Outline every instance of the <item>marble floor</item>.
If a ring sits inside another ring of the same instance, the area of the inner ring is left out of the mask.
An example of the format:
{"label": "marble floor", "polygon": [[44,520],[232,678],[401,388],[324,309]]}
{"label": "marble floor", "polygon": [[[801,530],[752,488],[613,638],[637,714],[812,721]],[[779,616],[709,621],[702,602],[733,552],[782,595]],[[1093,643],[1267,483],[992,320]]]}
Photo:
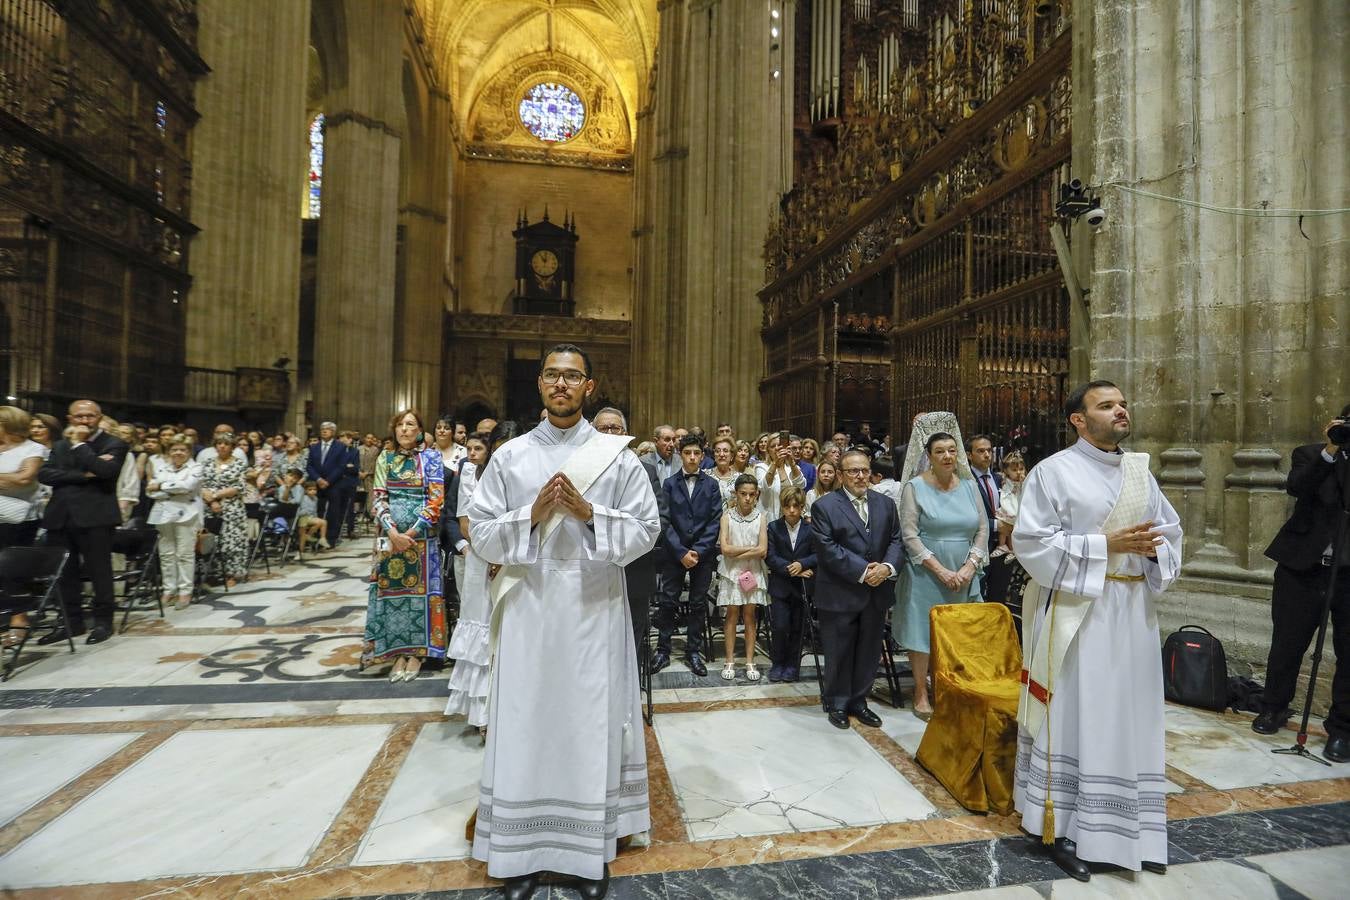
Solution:
{"label": "marble floor", "polygon": [[[463,827],[474,806],[481,750],[475,732],[443,716],[447,673],[427,671],[415,682],[395,684],[358,666],[368,554],[355,544],[274,572],[181,611],[134,613],[127,632],[102,645],[29,649],[15,678],[0,686],[0,885],[5,896],[53,898],[190,897],[490,897],[498,894],[481,864],[471,861]],[[911,712],[874,700],[883,728],[836,731],[822,717],[815,680],[776,684],[695,676],[677,662],[656,677],[654,725],[646,730],[653,817],[650,843],[624,851],[614,864],[611,896],[622,898],[872,898],[968,895],[986,898],[1087,897],[1341,897],[1350,867],[1350,769],[1269,753],[1294,741],[1291,731],[1267,739],[1249,731],[1249,717],[1168,707],[1169,869],[1167,876],[1100,870],[1088,885],[1065,880],[1013,818],[967,814],[913,759],[925,726]],[[538,897],[576,897],[561,881],[541,889]]]}

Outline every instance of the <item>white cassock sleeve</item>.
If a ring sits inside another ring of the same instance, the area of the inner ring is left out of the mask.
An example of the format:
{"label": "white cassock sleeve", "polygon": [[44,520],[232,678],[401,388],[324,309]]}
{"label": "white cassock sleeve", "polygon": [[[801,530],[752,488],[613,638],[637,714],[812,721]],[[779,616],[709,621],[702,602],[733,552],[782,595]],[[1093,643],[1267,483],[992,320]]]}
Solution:
{"label": "white cassock sleeve", "polygon": [[615,479],[614,487],[600,492],[604,499],[618,505],[608,506],[593,500],[594,544],[588,542],[587,549],[591,551],[590,559],[625,566],[650,551],[657,541],[660,529],[659,511],[645,468],[625,451],[601,479]]}
{"label": "white cassock sleeve", "polygon": [[[1053,467],[1044,464],[1031,470],[1026,480],[1017,521],[1012,536],[1013,551],[1033,580],[1044,588],[1064,591],[1095,599],[1101,597],[1104,589],[1108,556],[1106,536],[1100,533],[1090,534],[1074,533],[1064,528],[1064,515],[1057,506],[1053,494],[1067,499],[1063,502],[1071,502],[1071,493],[1065,486],[1046,482],[1055,480]],[[1083,486],[1083,490],[1091,490],[1094,486]]]}
{"label": "white cassock sleeve", "polygon": [[1154,480],[1150,479],[1150,503],[1149,520],[1153,522],[1152,530],[1159,532],[1164,541],[1156,547],[1156,565],[1153,560],[1145,560],[1144,572],[1149,589],[1157,594],[1167,589],[1180,573],[1182,557],[1183,535],[1178,515]]}

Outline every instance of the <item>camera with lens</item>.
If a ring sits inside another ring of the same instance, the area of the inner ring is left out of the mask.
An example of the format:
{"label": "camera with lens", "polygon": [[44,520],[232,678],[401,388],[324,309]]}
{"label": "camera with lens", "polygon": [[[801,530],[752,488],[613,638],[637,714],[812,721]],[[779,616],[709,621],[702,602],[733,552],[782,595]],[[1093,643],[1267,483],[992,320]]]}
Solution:
{"label": "camera with lens", "polygon": [[1329,442],[1343,447],[1350,445],[1350,420],[1343,418],[1334,419],[1332,425],[1328,428],[1326,434]]}

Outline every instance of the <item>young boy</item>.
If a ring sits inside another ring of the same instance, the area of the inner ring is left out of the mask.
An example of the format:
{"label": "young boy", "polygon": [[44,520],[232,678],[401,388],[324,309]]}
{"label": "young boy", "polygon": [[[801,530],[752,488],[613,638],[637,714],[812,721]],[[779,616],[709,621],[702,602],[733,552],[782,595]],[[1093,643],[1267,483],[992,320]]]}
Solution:
{"label": "young boy", "polygon": [[805,495],[799,487],[791,486],[783,490],[780,498],[782,517],[769,523],[767,533],[768,588],[771,599],[772,635],[770,682],[794,682],[798,680],[807,602],[806,586],[813,576],[817,562],[811,526],[802,523]]}
{"label": "young boy", "polygon": [[320,550],[331,549],[326,536],[327,521],[317,515],[317,497],[318,487],[317,482],[312,480],[304,482],[304,494],[299,503],[297,519],[300,535],[299,539],[301,548],[316,534],[318,535],[317,545]]}

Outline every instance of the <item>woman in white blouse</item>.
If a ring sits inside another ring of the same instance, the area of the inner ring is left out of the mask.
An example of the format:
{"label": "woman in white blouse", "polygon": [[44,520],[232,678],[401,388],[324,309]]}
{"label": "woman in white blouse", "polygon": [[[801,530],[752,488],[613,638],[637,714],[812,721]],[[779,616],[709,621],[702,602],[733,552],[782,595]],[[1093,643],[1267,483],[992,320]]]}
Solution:
{"label": "woman in white blouse", "polygon": [[185,436],[177,435],[168,441],[167,456],[155,456],[150,459],[150,480],[147,486],[147,495],[155,501],[148,518],[148,523],[156,526],[160,534],[159,551],[163,585],[163,600],[179,609],[187,607],[191,603],[194,586],[196,537],[203,520],[201,466],[191,458],[191,443]]}
{"label": "woman in white blouse", "polygon": [[[29,439],[31,418],[28,413],[14,406],[0,406],[0,549],[11,546],[29,546],[33,544],[39,525],[35,501],[38,495],[37,474],[49,452],[47,448]],[[4,633],[3,644],[7,648],[19,643],[30,624],[25,613],[11,616],[10,629]]]}

